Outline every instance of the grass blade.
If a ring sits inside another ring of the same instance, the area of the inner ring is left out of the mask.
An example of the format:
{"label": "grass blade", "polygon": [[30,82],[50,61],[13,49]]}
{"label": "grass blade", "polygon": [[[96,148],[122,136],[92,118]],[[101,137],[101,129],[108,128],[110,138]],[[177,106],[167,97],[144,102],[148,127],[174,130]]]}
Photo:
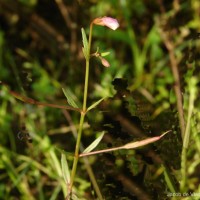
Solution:
{"label": "grass blade", "polygon": [[70,183],[70,173],[69,168],[66,157],[64,153],[62,153],[61,158],[61,164],[63,177],[67,185]]}

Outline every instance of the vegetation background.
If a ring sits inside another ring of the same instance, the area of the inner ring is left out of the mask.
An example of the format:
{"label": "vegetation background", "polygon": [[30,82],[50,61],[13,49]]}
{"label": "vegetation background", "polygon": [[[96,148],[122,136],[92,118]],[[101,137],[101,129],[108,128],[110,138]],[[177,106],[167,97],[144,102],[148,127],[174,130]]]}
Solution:
{"label": "vegetation background", "polygon": [[[101,27],[94,27],[92,48],[95,53],[98,46],[104,51],[112,52],[108,57],[111,67],[105,69],[98,60],[93,59],[90,71],[89,104],[102,97],[107,96],[111,97],[102,102],[98,107],[87,116],[87,121],[84,125],[84,133],[82,142],[85,148],[98,136],[98,132],[105,131],[105,136],[97,149],[102,149],[119,146],[132,141],[159,135],[168,130],[173,131],[154,144],[134,150],[124,150],[87,157],[94,172],[102,194],[106,200],[120,199],[129,200],[171,199],[172,194],[180,195],[187,194],[180,199],[197,199],[194,194],[200,195],[199,172],[200,163],[199,106],[199,71],[200,45],[199,41],[200,23],[200,0],[183,1],[179,0],[170,1],[160,0],[109,0],[90,0],[86,1],[80,0],[0,0],[0,80],[8,86],[0,85],[0,199],[19,200],[45,200],[64,199],[66,192],[66,186],[63,178],[60,159],[62,150],[73,153],[75,145],[74,137],[79,121],[79,113],[48,107],[40,107],[20,102],[10,94],[11,90],[39,101],[66,105],[66,99],[61,88],[66,88],[71,91],[72,95],[76,101],[82,101],[84,76],[84,59],[82,51],[81,26],[85,28],[88,33],[90,23],[95,17],[110,16],[117,19],[120,24],[120,28],[114,32]],[[173,72],[174,66],[180,78],[180,91],[183,97],[184,113],[184,119],[189,129],[190,136],[185,165],[183,161],[181,129],[179,123],[176,93],[174,91],[177,83]],[[95,199],[96,195],[89,179],[83,160],[80,161],[76,178],[74,191],[78,199]],[[67,156],[68,162],[71,167],[73,156]],[[179,185],[185,179],[184,188]],[[195,93],[193,100],[189,98]]]}

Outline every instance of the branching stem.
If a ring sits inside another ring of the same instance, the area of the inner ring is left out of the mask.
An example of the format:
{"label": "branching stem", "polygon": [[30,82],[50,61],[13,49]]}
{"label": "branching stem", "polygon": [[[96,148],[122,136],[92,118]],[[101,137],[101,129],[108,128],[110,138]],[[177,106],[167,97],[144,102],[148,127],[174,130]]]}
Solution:
{"label": "branching stem", "polygon": [[89,74],[90,56],[91,43],[92,39],[92,35],[93,21],[90,25],[89,41],[88,44],[88,50],[86,58],[86,65],[85,78],[84,91],[83,106],[80,118],[78,134],[76,144],[74,158],[71,175],[69,188],[68,189],[68,193],[67,200],[70,199],[71,193],[72,193],[72,189],[76,172],[77,168],[77,166],[79,158],[79,152],[81,139],[83,127],[85,117],[87,108],[87,102],[88,90]]}

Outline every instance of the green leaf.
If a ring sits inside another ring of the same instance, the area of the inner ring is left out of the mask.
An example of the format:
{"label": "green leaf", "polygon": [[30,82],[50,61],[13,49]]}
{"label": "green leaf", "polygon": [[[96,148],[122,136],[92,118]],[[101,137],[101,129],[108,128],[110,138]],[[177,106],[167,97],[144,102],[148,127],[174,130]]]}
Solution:
{"label": "green leaf", "polygon": [[64,153],[62,153],[61,156],[61,164],[63,177],[67,185],[68,184],[70,183],[70,173],[69,168],[66,157]]}
{"label": "green leaf", "polygon": [[86,34],[84,29],[82,27],[81,29],[82,34],[83,48],[83,52],[86,59],[87,59],[89,55],[88,54],[89,46]]}
{"label": "green leaf", "polygon": [[89,153],[90,152],[99,144],[103,137],[105,133],[104,131],[103,131],[98,138],[93,141],[83,152],[84,153]]}
{"label": "green leaf", "polygon": [[70,89],[67,88],[67,89],[62,88],[64,94],[67,99],[67,100],[69,104],[70,105],[75,108],[78,108],[78,106],[75,102],[74,99],[73,95],[74,96]]}
{"label": "green leaf", "polygon": [[86,53],[85,48],[82,47],[82,49],[85,59],[87,58],[87,51]]}
{"label": "green leaf", "polygon": [[108,97],[104,97],[102,98],[96,102],[92,104],[92,105],[88,107],[87,112],[94,108],[105,99]]}
{"label": "green leaf", "polygon": [[110,52],[105,52],[101,53],[101,56],[104,57],[110,54]]}
{"label": "green leaf", "polygon": [[172,193],[175,193],[177,191],[175,187],[175,184],[173,184],[173,180],[172,180],[170,175],[168,171],[164,166],[163,164],[162,166],[164,170],[164,172],[163,170],[164,174],[165,182],[166,182],[168,187]]}

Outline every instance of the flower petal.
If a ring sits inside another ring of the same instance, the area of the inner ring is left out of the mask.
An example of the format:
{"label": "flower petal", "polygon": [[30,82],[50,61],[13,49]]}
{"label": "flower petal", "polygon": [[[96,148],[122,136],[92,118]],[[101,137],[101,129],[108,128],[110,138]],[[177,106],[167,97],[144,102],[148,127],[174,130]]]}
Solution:
{"label": "flower petal", "polygon": [[119,24],[117,20],[113,18],[109,17],[105,17],[107,16],[100,18],[98,18],[94,19],[93,22],[94,24],[102,26],[106,26],[111,29],[114,30],[116,30],[119,26]]}
{"label": "flower petal", "polygon": [[100,57],[102,65],[106,67],[110,67],[110,63],[105,59],[101,57]]}

